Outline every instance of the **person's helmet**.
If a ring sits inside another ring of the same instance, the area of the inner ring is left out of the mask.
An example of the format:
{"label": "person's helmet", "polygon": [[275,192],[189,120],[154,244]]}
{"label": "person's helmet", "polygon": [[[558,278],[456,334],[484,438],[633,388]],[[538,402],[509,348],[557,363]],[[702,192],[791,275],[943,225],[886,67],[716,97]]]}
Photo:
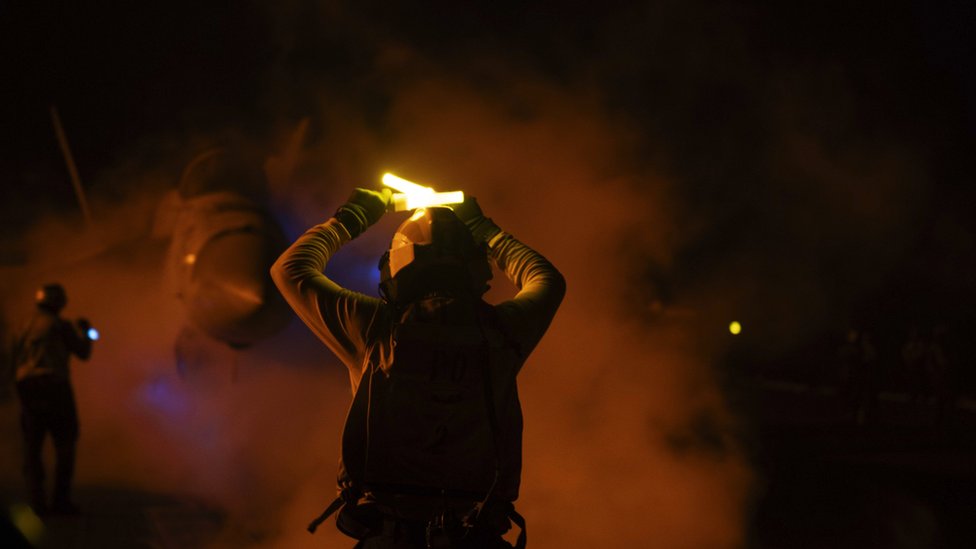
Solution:
{"label": "person's helmet", "polygon": [[35,295],[36,303],[39,307],[45,308],[54,312],[58,312],[63,309],[67,302],[67,298],[65,290],[60,284],[54,283],[44,285],[38,289]]}
{"label": "person's helmet", "polygon": [[431,207],[418,210],[398,228],[392,240],[390,248],[380,260],[379,267],[381,274],[380,293],[387,302],[408,303],[435,291],[457,296],[481,297],[488,288],[488,282],[492,277],[491,268],[488,263],[485,246],[477,244],[468,229],[449,207]]}

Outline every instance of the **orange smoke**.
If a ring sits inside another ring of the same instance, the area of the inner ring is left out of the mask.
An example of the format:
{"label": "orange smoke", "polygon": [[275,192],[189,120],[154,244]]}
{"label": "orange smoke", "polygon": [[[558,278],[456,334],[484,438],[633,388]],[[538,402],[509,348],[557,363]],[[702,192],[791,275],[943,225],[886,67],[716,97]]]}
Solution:
{"label": "orange smoke", "polygon": [[[668,190],[673,181],[636,168],[629,128],[615,125],[600,108],[597,96],[584,90],[559,90],[526,77],[499,98],[452,79],[415,80],[401,87],[388,114],[393,143],[381,146],[375,138],[344,140],[340,134],[308,147],[306,171],[324,157],[383,159],[375,173],[388,169],[476,196],[486,214],[502,227],[546,255],[567,277],[569,293],[551,328],[520,376],[520,391],[526,416],[523,490],[518,506],[528,519],[534,547],[599,547],[609,541],[621,546],[694,547],[734,547],[743,546],[753,477],[739,438],[742,427],[730,410],[713,374],[712,353],[718,343],[695,340],[695,334],[676,325],[649,325],[633,317],[634,303],[626,303],[642,260],[668,264],[674,232]],[[403,215],[388,216],[341,253],[377,257]],[[288,522],[293,530],[310,517],[308,501],[324,502],[332,492],[319,485],[307,485],[297,495]],[[355,119],[340,114],[344,106],[331,101],[325,109],[356,137],[370,135]],[[496,274],[489,302],[506,298],[514,290]],[[317,542],[294,536],[272,547],[313,547]],[[330,170],[352,174],[364,168],[355,164]],[[376,181],[350,180],[346,185],[376,186]],[[338,203],[320,207],[318,222]],[[337,435],[322,425],[320,436]]]}
{"label": "orange smoke", "polygon": [[[288,155],[290,176],[274,182],[273,203],[299,230],[327,218],[353,186],[379,186],[378,176],[387,169],[477,196],[486,214],[506,230],[546,255],[565,275],[570,290],[554,324],[520,376],[520,390],[526,418],[523,489],[518,506],[529,522],[534,548],[597,547],[604,545],[674,547],[738,547],[744,544],[752,477],[739,436],[741,428],[716,380],[712,363],[717,345],[674,323],[648,323],[633,313],[647,307],[630,302],[646,261],[668,266],[675,238],[669,187],[677,183],[638,164],[631,129],[607,116],[593,90],[560,89],[524,75],[507,75],[512,87],[492,93],[451,78],[406,78],[399,86],[379,136],[341,97],[326,97],[322,118],[331,131]],[[90,364],[77,365],[74,377],[83,422],[77,482],[131,486],[145,490],[189,493],[212,501],[228,512],[228,526],[217,545],[293,548],[350,545],[350,541],[328,527],[311,537],[303,528],[333,497],[337,442],[350,392],[343,368],[299,324],[247,352],[213,351],[217,372],[237,369],[237,381],[197,388],[180,383],[173,368],[171,345],[182,319],[176,300],[162,290],[160,253],[139,249],[119,256],[97,257],[57,272],[72,300],[67,314],[88,316],[103,333]],[[341,252],[348,261],[371,269],[404,214],[391,214]],[[120,206],[117,227],[146,216],[153,201],[140,196]],[[343,284],[371,291],[357,270],[333,268],[328,273]],[[490,301],[504,299],[514,290],[496,275]],[[47,234],[48,257],[55,257],[60,246]],[[19,288],[31,287],[36,271],[21,278]],[[408,55],[399,59],[405,74],[415,61]]]}

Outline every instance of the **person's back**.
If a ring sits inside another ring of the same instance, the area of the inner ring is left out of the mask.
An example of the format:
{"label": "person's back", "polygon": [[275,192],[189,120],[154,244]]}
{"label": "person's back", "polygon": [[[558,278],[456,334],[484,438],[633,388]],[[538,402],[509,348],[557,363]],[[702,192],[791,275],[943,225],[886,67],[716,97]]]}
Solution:
{"label": "person's back", "polygon": [[18,382],[29,378],[48,376],[66,381],[70,379],[69,361],[72,354],[84,360],[90,356],[90,345],[86,344],[83,338],[79,337],[74,326],[51,311],[43,308],[38,308],[19,335],[20,345],[15,361],[15,378]]}
{"label": "person's back", "polygon": [[365,373],[368,383],[359,386],[369,402],[368,412],[350,414],[344,436],[343,457],[348,471],[358,477],[373,491],[382,491],[383,486],[409,486],[433,492],[443,489],[467,492],[480,501],[491,490],[500,472],[497,451],[501,428],[511,424],[512,402],[496,402],[495,393],[504,394],[514,385],[516,372],[493,312],[486,304],[461,299],[433,296],[412,304],[391,327],[391,339],[376,342],[378,346],[392,345],[386,361],[381,358],[387,352],[378,352]]}
{"label": "person's back", "polygon": [[[277,261],[271,273],[285,297],[303,320],[349,366],[354,396],[343,434],[339,484],[346,504],[338,518],[339,528],[360,541],[360,547],[506,547],[501,535],[509,528],[509,515],[522,522],[512,508],[520,487],[522,418],[515,379],[526,358],[544,334],[562,298],[565,286],[561,275],[543,257],[503,232],[483,215],[472,200],[458,214],[442,208],[420,210],[399,228],[389,251],[381,262],[383,301],[340,288],[321,274],[326,262],[345,240],[355,236],[381,216],[389,196],[359,190],[329,221],[308,231]],[[516,297],[494,307],[481,300],[491,276],[488,257],[520,288]]]}

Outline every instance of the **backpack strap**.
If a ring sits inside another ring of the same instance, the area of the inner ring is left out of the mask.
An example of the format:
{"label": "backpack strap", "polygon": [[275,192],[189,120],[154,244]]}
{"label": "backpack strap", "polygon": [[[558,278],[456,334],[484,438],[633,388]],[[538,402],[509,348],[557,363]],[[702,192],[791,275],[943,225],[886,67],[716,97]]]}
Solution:
{"label": "backpack strap", "polygon": [[345,503],[345,499],[340,495],[326,508],[324,512],[311,522],[307,528],[310,533],[314,534],[318,527],[333,514],[341,508]]}
{"label": "backpack strap", "polygon": [[520,532],[515,544],[514,549],[525,549],[527,542],[527,536],[526,523],[524,517],[517,512],[512,505],[508,513],[509,519],[520,528]]}
{"label": "backpack strap", "polygon": [[314,534],[318,527],[333,514],[342,509],[345,504],[354,504],[358,501],[361,494],[358,488],[350,482],[343,485],[338,495],[320,515],[310,523],[307,529],[310,533]]}

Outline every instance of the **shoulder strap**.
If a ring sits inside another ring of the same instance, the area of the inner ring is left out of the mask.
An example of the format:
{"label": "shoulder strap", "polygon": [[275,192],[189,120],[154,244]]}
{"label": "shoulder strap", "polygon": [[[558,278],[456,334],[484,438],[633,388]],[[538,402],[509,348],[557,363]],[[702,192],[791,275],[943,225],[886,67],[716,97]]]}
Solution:
{"label": "shoulder strap", "polygon": [[526,523],[524,518],[515,510],[513,505],[508,514],[510,520],[520,528],[520,532],[513,549],[525,549],[527,542],[527,536]]}
{"label": "shoulder strap", "polygon": [[333,514],[341,508],[345,502],[342,496],[340,495],[326,508],[324,512],[311,522],[307,528],[309,532],[314,534],[318,527]]}
{"label": "shoulder strap", "polygon": [[482,500],[478,502],[473,510],[473,521],[476,522],[485,506],[492,496],[494,492],[501,474],[501,458],[500,441],[501,433],[497,418],[490,371],[491,365],[491,345],[484,325],[487,315],[494,311],[489,308],[488,313],[484,313],[485,309],[480,309],[477,316],[478,328],[481,334],[485,351],[485,359],[482,363],[482,369],[485,405],[492,436],[492,442],[494,453],[494,479],[489,489]]}

